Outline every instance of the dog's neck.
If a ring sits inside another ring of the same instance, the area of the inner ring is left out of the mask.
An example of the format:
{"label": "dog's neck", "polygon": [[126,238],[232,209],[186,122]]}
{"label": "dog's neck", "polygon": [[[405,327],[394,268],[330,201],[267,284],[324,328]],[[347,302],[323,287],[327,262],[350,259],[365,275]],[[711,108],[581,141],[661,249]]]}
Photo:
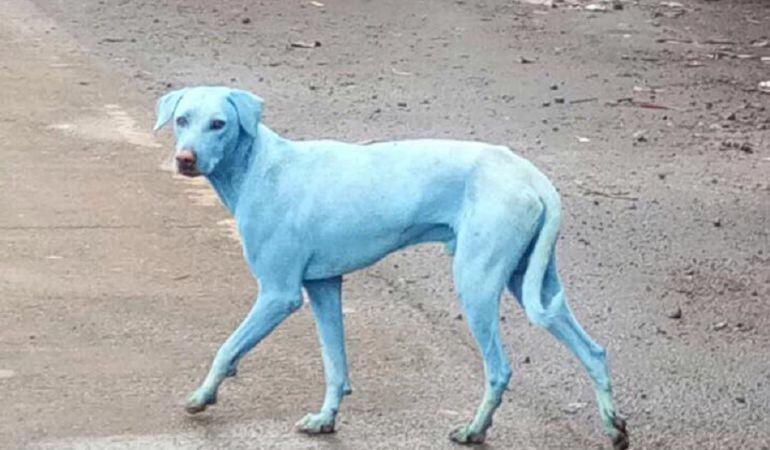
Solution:
{"label": "dog's neck", "polygon": [[207,176],[209,182],[231,214],[235,215],[244,182],[257,166],[262,165],[263,160],[269,159],[271,143],[280,137],[266,126],[259,124],[257,136],[252,137],[243,132],[234,149],[226,152],[226,156],[218,163],[215,170]]}

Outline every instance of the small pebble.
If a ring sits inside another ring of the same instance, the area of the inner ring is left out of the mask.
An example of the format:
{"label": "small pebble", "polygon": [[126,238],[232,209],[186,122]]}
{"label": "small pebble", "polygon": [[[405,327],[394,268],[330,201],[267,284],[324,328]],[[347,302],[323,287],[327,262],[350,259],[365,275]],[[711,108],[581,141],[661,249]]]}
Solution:
{"label": "small pebble", "polygon": [[750,143],[746,142],[745,142],[740,145],[739,150],[745,153],[751,154],[752,152],[753,154],[753,148]]}
{"label": "small pebble", "polygon": [[565,406],[567,407],[562,408],[565,413],[572,415],[576,414],[577,412],[585,406],[585,404],[580,402],[575,402],[567,405]]}
{"label": "small pebble", "polygon": [[681,319],[682,315],[682,313],[681,308],[677,307],[677,308],[668,314],[668,317],[672,319]]}

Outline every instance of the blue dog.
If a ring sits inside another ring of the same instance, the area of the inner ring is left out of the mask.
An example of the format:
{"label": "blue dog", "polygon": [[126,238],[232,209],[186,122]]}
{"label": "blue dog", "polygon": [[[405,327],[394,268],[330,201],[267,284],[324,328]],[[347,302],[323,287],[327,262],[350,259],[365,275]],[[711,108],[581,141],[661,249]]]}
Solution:
{"label": "blue dog", "polygon": [[414,140],[357,145],[333,141],[292,141],[282,138],[260,122],[263,101],[249,92],[222,87],[196,87],[172,91],[158,100],[156,131],[173,119],[176,142],[176,167],[183,176],[205,176],[236,221],[248,266],[259,284],[259,296],[246,318],[220,348],[202,385],[187,398],[186,411],[196,413],[215,403],[218,386],[227,377],[235,374],[238,361],[302,304],[301,288],[306,289],[317,325],[325,371],[326,393],[320,412],[307,415],[296,425],[300,431],[312,434],[333,432],[342,397],[350,392],[341,307],[342,275],[369,266],[393,251],[422,242],[443,242],[453,256],[453,278],[465,316],[483,358],[486,381],[485,395],[471,423],[452,431],[450,439],[463,444],[482,443],[512,373],[501,343],[498,318],[500,296],[506,286],[520,302],[531,322],[548,330],[579,359],[593,381],[602,422],[616,449],[629,447],[624,420],[615,414],[611,396],[611,382],[604,349],[592,341],[572,316],[558,275],[554,253],[560,222],[560,198],[551,183],[540,171],[505,147],[476,142],[441,140]]}

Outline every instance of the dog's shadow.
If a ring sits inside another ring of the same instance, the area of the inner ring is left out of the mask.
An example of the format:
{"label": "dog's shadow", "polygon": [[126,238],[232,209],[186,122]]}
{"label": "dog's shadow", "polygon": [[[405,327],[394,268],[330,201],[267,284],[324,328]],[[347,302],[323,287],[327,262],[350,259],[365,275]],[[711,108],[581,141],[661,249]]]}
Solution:
{"label": "dog's shadow", "polygon": [[186,429],[191,432],[192,438],[211,445],[211,448],[227,448],[228,443],[252,441],[260,441],[264,442],[266,438],[274,444],[281,443],[287,444],[292,443],[304,447],[337,449],[346,450],[356,450],[361,448],[362,443],[354,439],[350,443],[345,437],[335,433],[312,435],[304,434],[277,422],[269,421],[262,423],[257,422],[233,424],[233,418],[208,414],[187,415],[184,420]]}

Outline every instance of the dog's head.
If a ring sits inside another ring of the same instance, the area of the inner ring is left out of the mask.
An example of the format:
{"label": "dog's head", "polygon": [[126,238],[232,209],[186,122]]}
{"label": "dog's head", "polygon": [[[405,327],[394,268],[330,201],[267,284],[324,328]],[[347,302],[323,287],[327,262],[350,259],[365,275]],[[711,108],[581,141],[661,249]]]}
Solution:
{"label": "dog's head", "polygon": [[178,172],[186,176],[210,175],[215,171],[219,163],[238,148],[238,144],[244,139],[256,139],[262,108],[262,99],[246,91],[221,87],[211,87],[205,86],[175,90],[164,95],[157,101],[157,119],[155,130],[162,128],[172,118],[176,140],[176,149],[175,156]]}

